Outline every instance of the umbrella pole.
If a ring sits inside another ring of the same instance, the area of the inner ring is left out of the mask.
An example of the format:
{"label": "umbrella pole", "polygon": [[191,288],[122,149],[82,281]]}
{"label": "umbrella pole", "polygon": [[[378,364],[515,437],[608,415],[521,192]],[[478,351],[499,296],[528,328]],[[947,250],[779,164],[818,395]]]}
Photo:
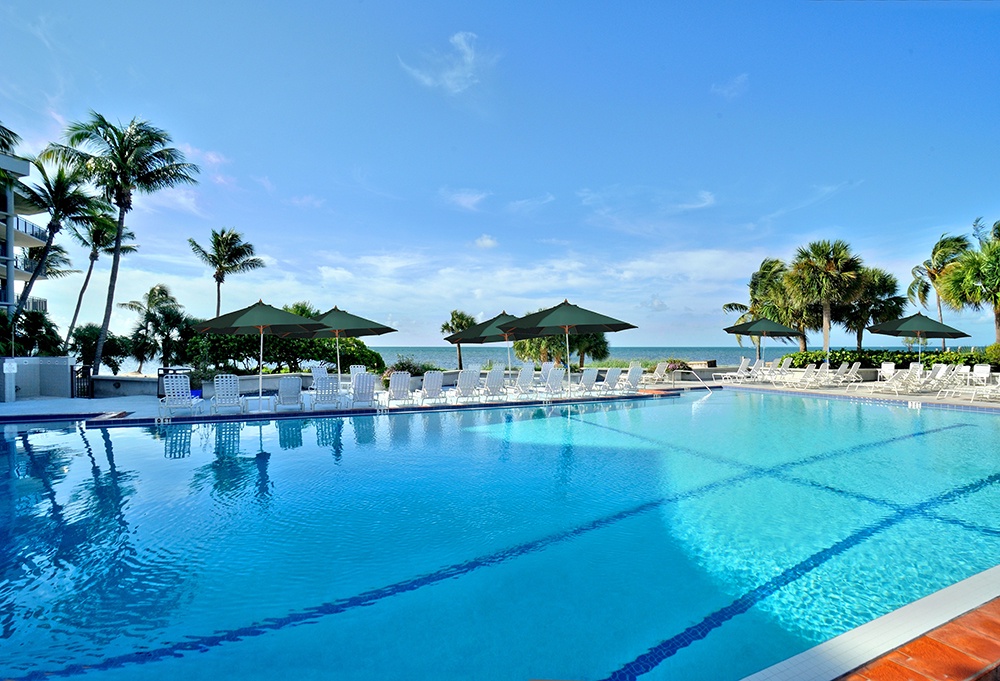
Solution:
{"label": "umbrella pole", "polygon": [[566,374],[566,379],[567,383],[571,383],[570,374],[570,358],[569,339],[568,326],[565,331],[566,347],[566,360],[565,364]]}
{"label": "umbrella pole", "polygon": [[340,390],[342,377],[341,372],[340,356],[339,335],[339,331],[337,331],[336,334],[337,360],[337,368],[338,378],[337,387],[338,391]]}
{"label": "umbrella pole", "polygon": [[262,378],[263,364],[262,360],[263,356],[263,327],[260,327],[260,338],[259,361],[259,373],[258,396],[258,408],[261,409],[262,399]]}
{"label": "umbrella pole", "polygon": [[511,343],[509,338],[506,338],[507,343],[507,347],[508,363],[507,369],[509,372],[512,368],[511,355]]}

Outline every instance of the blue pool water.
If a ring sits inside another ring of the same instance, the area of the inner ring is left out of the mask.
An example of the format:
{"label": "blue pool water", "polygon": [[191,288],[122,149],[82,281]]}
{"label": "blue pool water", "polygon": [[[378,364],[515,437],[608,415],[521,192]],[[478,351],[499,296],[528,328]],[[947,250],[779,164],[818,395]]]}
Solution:
{"label": "blue pool water", "polygon": [[0,677],[115,679],[375,679],[614,679],[739,678],[1000,562],[1000,507],[994,502],[1000,478],[1000,419],[988,414],[899,407],[724,390],[710,395],[604,404],[140,428],[6,430],[7,474],[0,491]]}

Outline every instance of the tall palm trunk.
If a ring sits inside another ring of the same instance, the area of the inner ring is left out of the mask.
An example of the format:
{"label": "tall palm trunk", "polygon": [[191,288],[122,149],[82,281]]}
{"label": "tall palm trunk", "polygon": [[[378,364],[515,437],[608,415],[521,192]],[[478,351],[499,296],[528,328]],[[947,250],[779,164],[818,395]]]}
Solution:
{"label": "tall palm trunk", "polygon": [[459,371],[463,369],[462,353],[461,348],[461,344],[456,342],[457,355],[458,367]]}
{"label": "tall palm trunk", "polygon": [[995,336],[995,342],[1000,345],[1000,307],[995,307],[994,310]]}
{"label": "tall palm trunk", "polygon": [[829,356],[830,348],[830,334],[832,314],[831,303],[824,301],[822,304],[823,348],[825,353]]}
{"label": "tall palm trunk", "polygon": [[66,345],[68,346],[71,340],[73,331],[75,328],[79,313],[82,306],[82,302],[86,290],[89,284],[95,264],[99,256],[97,249],[93,248],[89,256],[90,262],[82,287],[79,294],[78,299],[66,338]]}
{"label": "tall palm trunk", "polygon": [[857,350],[859,353],[863,351],[863,346],[862,348],[863,341],[863,337],[864,329],[860,327],[857,331]]}
{"label": "tall palm trunk", "polygon": [[[943,324],[943,318],[942,303],[940,293],[936,293],[937,306],[938,314],[938,321]],[[946,339],[942,337],[941,341],[942,345],[942,351],[946,351]]]}
{"label": "tall palm trunk", "polygon": [[216,317],[221,316],[221,286],[222,282],[217,280],[217,302]]}
{"label": "tall palm trunk", "polygon": [[43,270],[56,235],[60,227],[57,223],[54,228],[51,222],[48,229],[48,235],[37,263],[36,263],[29,280],[22,291],[16,308],[11,321],[12,327],[23,311],[35,282],[38,278]]}
{"label": "tall palm trunk", "polygon": [[92,369],[92,375],[98,375],[103,356],[103,350],[110,323],[110,318],[113,311],[115,290],[117,281],[120,261],[122,240],[126,213],[125,202],[121,201],[119,205],[119,214],[114,246],[111,270],[105,312],[96,347],[94,365]]}

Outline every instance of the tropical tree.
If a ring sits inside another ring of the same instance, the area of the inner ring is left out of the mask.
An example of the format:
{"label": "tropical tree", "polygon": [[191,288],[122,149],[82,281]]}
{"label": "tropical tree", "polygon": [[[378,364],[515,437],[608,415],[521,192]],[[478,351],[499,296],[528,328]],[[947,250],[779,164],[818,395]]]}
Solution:
{"label": "tropical tree", "polygon": [[98,373],[103,357],[103,350],[113,309],[127,214],[133,207],[133,198],[136,193],[149,193],[186,183],[197,183],[193,176],[199,170],[197,166],[186,162],[181,151],[168,146],[171,141],[170,135],[146,121],[134,118],[125,126],[113,124],[100,114],[91,111],[89,120],[71,123],[67,128],[65,145],[51,144],[41,156],[83,167],[94,184],[103,192],[104,198],[118,208],[118,218],[106,306],[95,352],[93,372]]}
{"label": "tropical tree", "polygon": [[846,329],[855,333],[857,337],[857,351],[862,351],[863,335],[866,328],[871,325],[893,320],[901,317],[907,303],[907,298],[899,294],[899,285],[895,276],[879,268],[869,267],[861,267],[861,282],[858,296],[851,302],[835,310],[834,316],[842,322]]}
{"label": "tropical tree", "polygon": [[224,282],[226,275],[242,273],[265,267],[265,263],[262,259],[255,257],[255,250],[253,245],[242,240],[242,236],[234,229],[224,229],[220,231],[212,230],[210,247],[208,251],[191,238],[187,239],[195,255],[206,264],[214,268],[214,276],[217,286],[217,301],[216,316],[221,315],[221,286]]}
{"label": "tropical tree", "polygon": [[[89,250],[89,265],[78,298],[66,338],[67,347],[72,338],[84,296],[90,281],[94,267],[101,254],[113,256],[117,223],[114,218],[104,211],[97,208],[86,216],[77,219],[70,229],[70,233],[79,244]],[[138,245],[123,243],[120,250],[121,255],[138,251]],[[123,241],[132,241],[135,237],[131,230],[126,229],[123,236]]]}
{"label": "tropical tree", "polygon": [[[739,313],[740,317],[736,320],[736,324],[752,321],[763,318],[792,326],[793,306],[784,288],[784,278],[787,273],[787,266],[782,260],[775,258],[765,258],[757,271],[752,274],[748,283],[749,293],[749,304],[734,302],[723,305],[723,311],[727,313]],[[759,339],[751,338],[756,348],[757,359],[760,359],[760,348]],[[737,341],[742,347],[742,336],[736,336]],[[806,343],[804,335],[799,337],[802,344]]]}
{"label": "tropical tree", "polygon": [[182,307],[165,284],[157,284],[144,294],[141,299],[120,303],[119,307],[138,313],[140,317],[133,329],[131,336],[132,355],[139,363],[138,372],[142,372],[143,364],[157,356],[170,354],[164,352],[165,338],[168,345],[182,318],[178,314]]}
{"label": "tropical tree", "polygon": [[[933,247],[930,258],[912,268],[913,279],[908,288],[907,295],[911,303],[927,307],[929,294],[932,288],[935,292],[938,320],[943,323],[942,297],[939,285],[939,279],[948,268],[952,267],[961,255],[969,249],[971,245],[967,236],[963,235],[954,236],[944,233]],[[946,350],[946,339],[941,338],[942,350]]]}
{"label": "tropical tree", "polygon": [[947,269],[939,279],[942,298],[948,303],[957,308],[970,307],[977,310],[987,306],[993,309],[994,317],[996,343],[1000,343],[1000,238],[987,237],[983,235],[979,248],[966,251],[958,258],[953,267]]}
{"label": "tropical tree", "polygon": [[[441,325],[441,332],[450,335],[469,328],[477,323],[474,317],[463,311],[455,309],[451,311],[449,320]],[[463,368],[461,346],[460,342],[456,344],[459,371]]]}
{"label": "tropical tree", "polygon": [[12,154],[17,144],[21,141],[18,135],[3,125],[2,121],[0,121],[0,153],[8,154]]}
{"label": "tropical tree", "polygon": [[610,355],[610,347],[607,339],[605,333],[592,333],[586,334],[570,335],[570,352],[574,351],[578,353],[580,370],[584,369],[585,358],[587,355],[596,360],[602,360],[607,359]]}
{"label": "tropical tree", "polygon": [[100,206],[101,202],[86,190],[87,177],[83,169],[78,166],[57,165],[53,172],[43,163],[37,159],[30,160],[41,179],[40,184],[25,184],[22,188],[28,202],[35,208],[48,214],[47,233],[46,241],[37,257],[37,265],[33,270],[30,278],[21,291],[13,317],[15,322],[22,312],[37,279],[46,268],[46,262],[57,235],[65,224],[71,224],[88,215]]}
{"label": "tropical tree", "polygon": [[830,333],[833,305],[850,302],[857,296],[861,282],[862,259],[851,251],[849,244],[841,240],[820,240],[799,248],[784,279],[793,299],[801,306],[820,305],[822,313],[823,349],[828,355],[830,347]]}
{"label": "tropical tree", "polygon": [[[82,364],[94,366],[97,341],[101,331],[100,326],[93,324],[85,324],[75,329],[70,342],[69,352],[79,358]],[[128,338],[110,332],[107,337],[106,350],[103,363],[110,368],[113,374],[117,375],[120,370],[122,361],[130,355],[130,342]]]}
{"label": "tropical tree", "polygon": [[44,247],[33,247],[26,250],[25,257],[26,261],[25,266],[30,269],[37,269],[42,277],[49,279],[56,279],[79,273],[79,270],[71,269],[72,265],[69,255],[65,248],[58,244],[52,245],[44,262],[41,261],[41,255]]}

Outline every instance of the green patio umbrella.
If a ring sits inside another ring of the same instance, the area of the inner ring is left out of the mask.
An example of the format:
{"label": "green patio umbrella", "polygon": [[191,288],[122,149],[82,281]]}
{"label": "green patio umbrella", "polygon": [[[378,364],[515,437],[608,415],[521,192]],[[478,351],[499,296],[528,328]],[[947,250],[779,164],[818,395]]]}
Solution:
{"label": "green patio umbrella", "polygon": [[250,306],[194,325],[196,332],[229,335],[260,335],[258,399],[262,399],[263,335],[273,335],[283,337],[295,335],[299,336],[317,331],[325,327],[321,322],[297,315],[271,306],[260,301]]}
{"label": "green patio umbrella", "polygon": [[[800,336],[804,335],[803,333],[791,328],[765,318],[761,318],[752,321],[724,328],[725,332],[736,335],[744,335],[761,337],[762,338],[767,336],[778,337],[785,337]],[[761,359],[763,359],[763,340],[760,344],[761,354]]]}
{"label": "green patio umbrella", "polygon": [[338,386],[341,379],[340,354],[340,338],[380,335],[396,331],[395,329],[344,311],[336,306],[320,316],[317,321],[322,324],[323,329],[313,334],[311,338],[324,338],[335,337],[337,346],[337,362]]}
{"label": "green patio umbrella", "polygon": [[613,332],[635,328],[635,325],[571,304],[566,300],[556,306],[498,325],[499,330],[509,334],[512,339],[516,340],[554,335],[565,335],[566,343],[566,366],[569,367],[569,336],[592,333]]}
{"label": "green patio umbrella", "polygon": [[[918,312],[911,316],[874,325],[867,328],[869,332],[900,337],[933,338],[939,338],[951,339],[969,337],[966,333],[937,321]],[[918,359],[922,362],[922,346],[918,346]]]}
{"label": "green patio umbrella", "polygon": [[503,311],[497,316],[468,328],[445,337],[444,340],[454,344],[465,343],[480,344],[496,342],[507,342],[508,369],[511,365],[511,352],[510,343],[513,333],[502,331],[498,325],[513,321],[518,318]]}

